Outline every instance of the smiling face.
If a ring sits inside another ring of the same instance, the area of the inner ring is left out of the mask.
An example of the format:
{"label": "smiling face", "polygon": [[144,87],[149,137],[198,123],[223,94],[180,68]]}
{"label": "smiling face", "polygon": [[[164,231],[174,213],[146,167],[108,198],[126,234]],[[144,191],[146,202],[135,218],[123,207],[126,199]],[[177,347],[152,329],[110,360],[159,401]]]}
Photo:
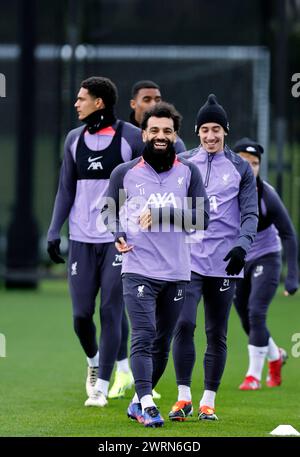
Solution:
{"label": "smiling face", "polygon": [[222,126],[216,123],[206,123],[200,126],[198,135],[199,135],[201,144],[206,151],[210,153],[216,153],[222,151],[224,148],[224,138],[226,134]]}
{"label": "smiling face", "polygon": [[74,105],[77,111],[79,121],[84,119],[92,113],[97,110],[105,108],[102,98],[98,97],[98,98],[91,95],[90,94],[88,90],[82,87],[81,87],[78,93],[76,102]]}
{"label": "smiling face", "polygon": [[165,152],[170,144],[173,144],[176,140],[176,134],[174,130],[174,123],[172,118],[168,118],[164,117],[160,118],[152,116],[148,120],[146,129],[142,131],[143,135],[143,142],[150,142],[155,150],[158,152]]}
{"label": "smiling face", "polygon": [[134,99],[131,100],[130,103],[131,108],[135,111],[135,118],[138,124],[141,124],[143,116],[145,112],[150,110],[153,106],[160,102],[161,102],[161,94],[159,89],[153,88],[143,88],[139,90]]}
{"label": "smiling face", "polygon": [[250,165],[254,174],[255,178],[258,176],[260,167],[260,161],[258,157],[251,154],[247,152],[240,152],[239,155],[245,159]]}

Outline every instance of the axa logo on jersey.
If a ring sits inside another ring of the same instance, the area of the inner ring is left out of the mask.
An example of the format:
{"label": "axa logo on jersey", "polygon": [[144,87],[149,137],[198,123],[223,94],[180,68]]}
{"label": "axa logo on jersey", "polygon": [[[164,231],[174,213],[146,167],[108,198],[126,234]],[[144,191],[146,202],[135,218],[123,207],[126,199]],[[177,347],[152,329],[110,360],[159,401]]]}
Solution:
{"label": "axa logo on jersey", "polygon": [[[128,189],[120,189],[118,202],[123,201],[122,206],[117,211],[117,205],[114,199],[110,197],[104,197],[101,201],[101,205],[97,203],[97,208],[101,208],[101,212],[97,219],[97,230],[99,231],[106,227],[109,232],[114,232],[118,231],[120,225],[125,232],[138,233],[141,229],[139,221],[142,213],[148,210],[155,209],[163,209],[159,212],[154,212],[153,217],[154,222],[149,231],[178,232],[189,232],[194,229],[203,230],[204,222],[204,197],[198,197],[194,198],[190,197],[182,197],[173,192],[152,192],[149,196],[139,195],[128,195]],[[137,194],[140,190],[144,193],[144,182],[134,184]],[[173,208],[184,211],[173,211]],[[192,215],[190,208],[195,209]],[[176,225],[174,221],[176,215]]]}
{"label": "axa logo on jersey", "polygon": [[175,208],[179,207],[178,206],[176,199],[176,198],[173,192],[166,192],[163,194],[162,194],[158,192],[154,193],[151,193],[144,206],[143,210],[150,207],[160,208],[162,207],[171,206]]}
{"label": "axa logo on jersey", "polygon": [[103,170],[103,166],[101,162],[99,160],[103,158],[103,156],[101,156],[93,158],[89,157],[88,160],[89,164],[90,164],[87,169],[88,170],[92,169],[93,170],[99,170],[97,169]]}

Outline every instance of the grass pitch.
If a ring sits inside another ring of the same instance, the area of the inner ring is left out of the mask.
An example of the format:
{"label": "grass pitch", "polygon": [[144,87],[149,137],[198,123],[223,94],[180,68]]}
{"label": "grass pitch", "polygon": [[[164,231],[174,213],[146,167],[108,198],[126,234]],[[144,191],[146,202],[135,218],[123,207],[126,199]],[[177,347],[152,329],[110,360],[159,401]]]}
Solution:
{"label": "grass pitch", "polygon": [[[42,282],[38,291],[0,291],[0,331],[6,338],[6,357],[0,357],[0,436],[52,437],[56,436],[135,437],[233,437],[237,436],[266,437],[278,424],[290,424],[300,432],[300,385],[299,381],[300,359],[291,355],[293,334],[300,333],[300,318],[299,295],[285,298],[280,289],[270,309],[268,324],[274,340],[288,351],[289,359],[283,370],[283,386],[269,390],[263,383],[262,391],[240,392],[237,388],[245,374],[248,362],[247,351],[247,340],[241,328],[236,312],[232,310],[229,326],[227,363],[221,386],[217,396],[216,411],[220,421],[211,423],[199,422],[196,414],[185,423],[171,423],[167,418],[169,410],[177,398],[177,393],[172,358],[169,362],[167,369],[157,388],[163,397],[157,403],[165,419],[165,426],[160,429],[147,429],[127,418],[126,410],[133,392],[128,390],[125,399],[110,401],[106,408],[87,408],[83,406],[86,397],[85,392],[86,361],[72,328],[71,305],[66,282]],[[194,408],[196,412],[202,391],[203,381],[202,359],[205,343],[203,328],[203,311],[200,303],[196,336],[198,356],[194,372],[192,388]]]}

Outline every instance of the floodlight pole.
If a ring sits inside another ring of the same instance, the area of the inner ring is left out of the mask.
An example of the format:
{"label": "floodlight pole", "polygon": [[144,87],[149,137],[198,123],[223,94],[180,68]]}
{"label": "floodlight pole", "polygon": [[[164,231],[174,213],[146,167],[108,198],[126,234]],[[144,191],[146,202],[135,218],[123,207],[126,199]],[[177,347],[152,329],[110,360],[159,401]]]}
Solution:
{"label": "floodlight pole", "polygon": [[75,54],[76,48],[78,44],[79,32],[79,16],[80,12],[78,0],[69,0],[68,5],[68,26],[67,31],[68,43],[70,44],[72,52],[69,67],[69,97],[70,101],[68,123],[68,130],[71,130],[76,125],[77,121],[76,111],[74,105],[76,99],[77,89],[77,62]]}
{"label": "floodlight pole", "polygon": [[5,282],[6,288],[36,288],[38,280],[37,274],[38,260],[38,230],[33,210],[33,183],[35,124],[35,97],[36,93],[35,74],[35,60],[34,53],[35,45],[36,7],[35,0],[20,0],[20,45],[21,53],[19,61],[18,107],[17,128],[17,140],[15,202],[12,213],[12,219],[8,229],[7,240]]}
{"label": "floodlight pole", "polygon": [[284,153],[284,148],[286,141],[286,96],[287,72],[287,32],[286,9],[286,2],[282,0],[276,0],[276,41],[275,64],[275,73],[274,77],[275,81],[275,127],[276,149],[276,187],[280,196],[282,196],[283,188],[283,173],[284,163],[283,159]]}

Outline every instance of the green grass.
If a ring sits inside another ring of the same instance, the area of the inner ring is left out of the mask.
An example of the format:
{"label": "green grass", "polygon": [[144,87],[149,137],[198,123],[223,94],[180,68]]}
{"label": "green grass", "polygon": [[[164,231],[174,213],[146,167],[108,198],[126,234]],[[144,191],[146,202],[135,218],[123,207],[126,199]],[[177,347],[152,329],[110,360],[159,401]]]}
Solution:
{"label": "green grass", "polygon": [[[85,358],[72,328],[71,307],[66,282],[43,282],[37,292],[0,290],[0,332],[6,336],[7,357],[0,359],[0,436],[93,436],[140,437],[166,436],[170,437],[235,436],[267,437],[270,431],[280,424],[290,424],[300,431],[300,385],[299,381],[300,359],[291,357],[291,338],[294,333],[300,333],[300,319],[299,296],[284,298],[280,289],[272,305],[269,318],[269,325],[274,339],[288,351],[290,357],[283,373],[284,382],[280,388],[270,389],[265,387],[259,392],[241,392],[236,390],[247,369],[247,340],[241,329],[235,310],[231,314],[228,342],[228,359],[220,390],[217,396],[217,411],[220,421],[210,423],[200,423],[195,416],[185,423],[171,423],[167,419],[164,428],[151,430],[127,419],[125,412],[133,391],[128,392],[126,398],[109,402],[109,407],[101,408],[84,408],[86,367]],[[170,361],[166,371],[157,388],[163,398],[157,403],[165,419],[176,398],[176,388],[172,361]],[[198,351],[198,357],[194,372],[192,390],[196,408],[202,391],[202,356],[204,347],[202,306],[200,306],[196,336]]]}

